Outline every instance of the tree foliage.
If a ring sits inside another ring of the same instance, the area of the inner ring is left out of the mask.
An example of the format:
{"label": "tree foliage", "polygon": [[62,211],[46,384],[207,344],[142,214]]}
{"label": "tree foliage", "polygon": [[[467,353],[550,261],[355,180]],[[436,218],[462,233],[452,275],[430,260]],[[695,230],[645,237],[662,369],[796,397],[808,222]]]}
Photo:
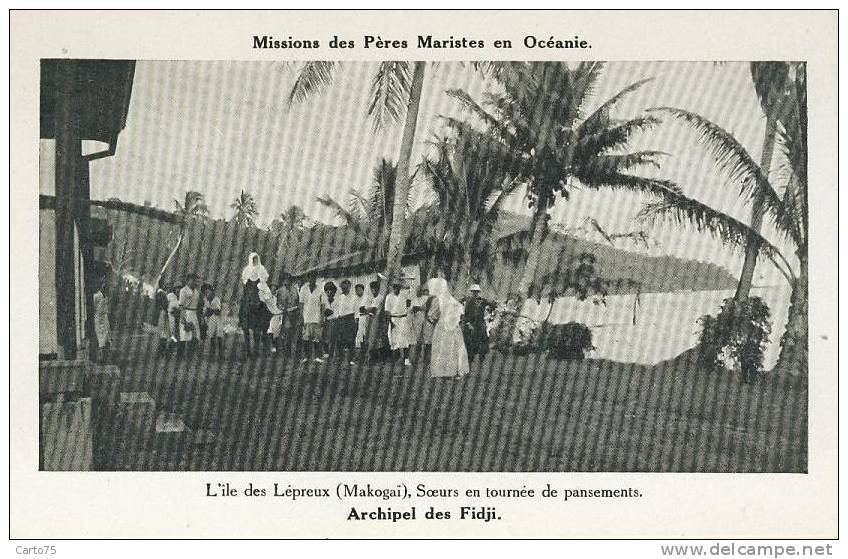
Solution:
{"label": "tree foliage", "polygon": [[243,190],[233,201],[229,207],[234,211],[233,218],[237,224],[242,227],[252,227],[256,225],[256,218],[259,212],[255,199],[250,193]]}

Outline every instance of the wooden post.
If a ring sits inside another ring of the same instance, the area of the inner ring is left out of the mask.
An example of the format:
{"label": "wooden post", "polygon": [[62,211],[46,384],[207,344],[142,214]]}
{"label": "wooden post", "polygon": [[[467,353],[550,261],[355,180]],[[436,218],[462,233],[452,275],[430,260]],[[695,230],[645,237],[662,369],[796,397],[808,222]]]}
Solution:
{"label": "wooden post", "polygon": [[75,186],[77,170],[81,157],[81,142],[76,137],[73,93],[76,76],[76,63],[72,61],[61,61],[57,67],[57,91],[55,116],[56,148],[55,179],[55,192],[56,198],[55,221],[56,229],[55,246],[56,250],[55,273],[57,335],[60,359],[76,359],[77,354],[75,298],[76,300],[75,259],[76,248],[74,237]]}
{"label": "wooden post", "polygon": [[76,181],[77,195],[75,199],[75,213],[79,231],[81,263],[83,270],[82,278],[83,282],[82,292],[85,308],[85,315],[78,318],[83,321],[83,329],[87,343],[89,359],[96,354],[97,344],[95,338],[93,297],[98,279],[95,273],[94,252],[94,244],[92,238],[92,230],[90,204],[90,188],[89,163],[81,157],[76,170]]}

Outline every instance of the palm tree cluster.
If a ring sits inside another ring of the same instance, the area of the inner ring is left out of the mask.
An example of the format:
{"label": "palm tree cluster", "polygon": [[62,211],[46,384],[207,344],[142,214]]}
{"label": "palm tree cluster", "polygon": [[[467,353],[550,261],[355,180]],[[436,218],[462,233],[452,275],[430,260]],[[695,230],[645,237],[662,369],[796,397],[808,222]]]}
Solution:
{"label": "palm tree cluster", "polygon": [[542,245],[548,233],[549,212],[558,199],[567,199],[573,188],[593,189],[610,188],[657,194],[679,191],[673,183],[639,175],[637,171],[646,166],[659,167],[663,153],[656,151],[629,151],[628,146],[634,136],[660,125],[659,119],[646,113],[620,120],[612,115],[615,106],[650,80],[643,80],[630,84],[592,110],[593,95],[604,68],[602,62],[583,62],[572,67],[563,62],[533,62],[515,66],[495,75],[499,90],[485,93],[480,104],[465,90],[447,91],[472,116],[473,120],[448,119],[450,126],[458,131],[479,130],[501,147],[510,180],[525,187],[532,218],[526,240],[529,245],[527,262],[515,292],[515,299],[518,305],[527,297],[543,256]]}
{"label": "palm tree cluster", "polygon": [[[399,273],[401,253],[413,247],[428,254],[430,263],[458,287],[491,277],[498,254],[504,254],[504,245],[496,235],[498,219],[506,200],[523,191],[531,216],[529,228],[515,236],[524,265],[512,302],[520,308],[535,283],[550,281],[552,293],[573,290],[573,285],[603,287],[593,262],[590,275],[584,255],[572,273],[558,265],[554,279],[544,258],[543,244],[550,231],[550,210],[577,189],[610,189],[646,193],[654,198],[639,215],[653,219],[667,217],[744,249],[746,254],[736,299],[746,299],[758,258],[768,258],[792,285],[791,309],[779,365],[797,368],[807,360],[807,230],[806,75],[804,63],[751,63],[751,76],[766,122],[763,152],[758,162],[730,132],[694,112],[672,107],[662,107],[621,117],[619,104],[651,80],[634,81],[607,99],[597,100],[595,94],[606,65],[601,62],[548,62],[474,63],[473,68],[488,78],[489,88],[477,98],[464,89],[446,91],[462,110],[461,117],[443,117],[444,131],[431,141],[420,164],[411,164],[427,62],[385,62],[378,64],[371,81],[372,93],[367,112],[376,129],[403,122],[403,131],[396,162],[382,158],[375,167],[371,184],[363,191],[352,189],[345,201],[322,195],[317,201],[334,211],[356,236],[360,246],[373,248],[387,260],[385,278]],[[661,125],[664,116],[693,128],[721,170],[752,211],[749,223],[691,197],[671,181],[642,175],[646,168],[660,168],[665,152],[630,149],[634,138]],[[316,61],[304,63],[288,98],[298,103],[331,84],[340,63]],[[200,192],[187,192],[183,201],[174,200],[180,227],[173,248],[162,269],[161,276],[181,244],[189,220],[209,213]],[[243,189],[231,205],[234,221],[244,227],[255,227],[258,210],[254,197]],[[411,184],[417,173],[432,191],[434,203],[411,212]],[[290,232],[305,227],[306,215],[295,205],[272,223],[272,228]],[[781,239],[771,241],[760,231],[766,219]],[[615,235],[644,241],[644,232]],[[592,225],[610,242],[612,238],[594,221]],[[795,253],[787,256],[780,246],[791,246]]]}
{"label": "palm tree cluster", "polygon": [[[427,254],[431,263],[457,287],[491,277],[498,256],[511,251],[523,259],[522,275],[511,302],[519,309],[535,284],[548,283],[550,293],[604,291],[607,284],[588,255],[544,266],[543,244],[550,230],[550,211],[559,200],[567,200],[574,189],[610,189],[646,193],[656,200],[645,205],[639,216],[652,219],[666,218],[712,235],[746,252],[736,297],[741,302],[749,296],[755,264],[762,258],[770,260],[792,287],[789,316],[777,369],[804,372],[807,358],[808,245],[806,69],[804,63],[780,62],[751,63],[751,78],[766,122],[763,149],[758,161],[730,131],[691,111],[665,106],[620,117],[619,104],[651,80],[634,81],[607,99],[597,100],[595,93],[605,67],[603,62],[547,62],[475,63],[472,67],[488,78],[490,87],[478,98],[460,88],[445,92],[464,110],[460,117],[443,117],[444,131],[432,140],[420,164],[411,163],[424,78],[428,62],[385,62],[378,65],[372,79],[372,96],[367,110],[376,129],[403,121],[404,126],[396,164],[388,158],[378,162],[367,190],[351,190],[344,203],[325,195],[317,200],[334,211],[355,234],[361,246],[373,248],[387,260],[386,280],[399,273],[401,253],[411,247]],[[661,125],[663,116],[691,127],[752,213],[748,222],[690,196],[669,180],[641,175],[645,168],[659,168],[666,154],[659,151],[630,149],[634,138]],[[330,85],[339,63],[315,61],[304,65],[291,91],[290,102],[300,101]],[[189,221],[209,213],[202,194],[191,190],[173,204],[178,228],[171,250],[156,280],[160,279],[182,243]],[[523,192],[531,214],[530,227],[506,243],[497,237],[497,221],[507,199]],[[230,205],[234,221],[243,227],[255,227],[258,210],[255,198],[243,189]],[[294,205],[276,219],[271,229],[290,233],[308,226],[304,210]],[[411,212],[410,186],[417,173],[432,191],[434,203]],[[646,243],[644,231],[610,235],[593,220],[591,225],[609,242],[618,237]],[[769,239],[761,230],[766,221],[774,232]]]}

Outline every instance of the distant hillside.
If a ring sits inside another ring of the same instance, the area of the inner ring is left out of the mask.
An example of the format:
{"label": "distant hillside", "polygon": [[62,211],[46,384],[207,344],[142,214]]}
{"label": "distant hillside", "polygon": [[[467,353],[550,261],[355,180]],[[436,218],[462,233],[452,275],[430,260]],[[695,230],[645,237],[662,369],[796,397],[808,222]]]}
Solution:
{"label": "distant hillside", "polygon": [[[295,273],[363,247],[348,228],[318,224],[311,228],[272,231],[241,227],[232,222],[198,217],[189,223],[184,240],[167,270],[163,280],[169,284],[182,280],[187,273],[195,272],[205,281],[215,282],[224,299],[236,300],[240,292],[240,273],[251,252],[257,252],[273,278],[278,278],[284,273]],[[555,269],[558,262],[586,252],[594,255],[599,276],[607,279],[623,281],[618,293],[636,290],[626,280],[636,282],[642,292],[727,289],[735,287],[737,281],[725,269],[712,264],[666,256],[650,256],[567,235],[552,232],[543,247],[545,253],[539,275]],[[114,266],[150,284],[167,258],[179,229],[169,212],[125,203],[101,203],[109,207],[95,210],[113,226],[113,237],[107,251]],[[523,268],[499,259],[491,286],[502,298],[520,277]],[[497,237],[521,236],[529,220],[523,216],[505,213],[497,228]]]}
{"label": "distant hillside", "polygon": [[[715,290],[736,288],[737,280],[727,270],[715,264],[680,258],[668,255],[652,256],[612,246],[604,242],[596,242],[561,233],[550,233],[542,249],[544,254],[537,277],[556,269],[558,263],[584,253],[590,253],[596,258],[596,269],[599,276],[611,280],[623,280],[620,288],[612,288],[611,293],[633,292],[636,288],[628,285],[629,280],[637,284],[640,292],[663,292],[685,290]],[[503,212],[496,229],[498,236],[504,240],[510,237],[519,237],[525,233],[529,226],[529,217]],[[502,296],[508,292],[510,284],[517,282],[523,271],[523,265],[515,266],[500,261],[494,284],[497,293]]]}

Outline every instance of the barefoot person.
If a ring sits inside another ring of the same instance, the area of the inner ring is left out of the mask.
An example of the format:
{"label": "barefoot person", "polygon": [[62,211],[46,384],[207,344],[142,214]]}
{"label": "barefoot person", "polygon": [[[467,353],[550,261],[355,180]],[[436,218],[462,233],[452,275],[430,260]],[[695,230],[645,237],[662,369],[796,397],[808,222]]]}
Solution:
{"label": "barefoot person", "polygon": [[179,297],[180,319],[180,338],[178,351],[178,355],[191,357],[198,344],[199,334],[199,324],[197,313],[199,298],[199,291],[197,283],[197,276],[194,274],[188,274],[186,284],[180,291]]}
{"label": "barefoot person", "polygon": [[207,331],[207,335],[210,341],[210,352],[213,359],[217,357],[217,359],[222,360],[224,356],[223,347],[223,325],[221,319],[221,314],[222,306],[221,299],[215,294],[215,286],[212,284],[208,284],[205,293],[205,301],[204,312],[206,319]]}
{"label": "barefoot person", "polygon": [[354,286],[355,310],[354,317],[356,321],[356,328],[355,347],[358,353],[361,353],[361,349],[365,345],[366,337],[368,314],[368,308],[370,305],[370,297],[365,293],[365,284],[359,283]]}
{"label": "barefoot person", "polygon": [[270,314],[270,317],[266,334],[270,340],[270,346],[269,351],[272,355],[277,353],[279,344],[279,339],[282,332],[283,316],[283,312],[279,306],[277,295],[277,287],[273,284],[260,284],[258,288],[260,298],[266,306],[267,310]]}
{"label": "barefoot person", "polygon": [[434,327],[432,343],[432,352],[430,362],[430,376],[436,378],[453,378],[459,380],[469,372],[468,354],[466,350],[460,325],[463,311],[463,305],[451,295],[446,281],[442,277],[429,280],[429,292],[438,300],[439,312],[439,318]]}
{"label": "barefoot person", "polygon": [[306,362],[310,356],[318,363],[325,362],[321,357],[321,348],[322,298],[323,290],[318,287],[316,277],[313,273],[299,291],[299,302],[303,322],[302,339],[306,348],[306,355],[301,362]]}
{"label": "barefoot person", "polygon": [[338,303],[336,296],[338,289],[336,285],[333,281],[326,281],[323,287],[323,294],[321,300],[323,321],[321,326],[322,332],[323,359],[328,360],[335,356],[337,340],[337,315],[336,308]]}
{"label": "barefoot person", "polygon": [[340,292],[337,296],[336,314],[337,312],[336,326],[337,348],[340,354],[342,363],[346,362],[351,365],[355,364],[353,360],[353,354],[357,332],[357,322],[355,316],[358,310],[358,306],[359,298],[354,295],[351,290],[351,283],[349,279],[343,279],[340,284]]}
{"label": "barefoot person", "polygon": [[415,340],[415,344],[416,354],[415,359],[417,363],[423,359],[424,364],[428,362],[432,346],[432,339],[433,329],[438,319],[438,302],[429,292],[428,286],[425,284],[418,289],[418,296],[412,307],[412,317]]}
{"label": "barefoot person", "polygon": [[169,355],[174,347],[178,347],[179,337],[180,318],[179,293],[182,288],[182,285],[174,285],[167,295],[168,303],[168,315],[170,335],[169,344]]}
{"label": "barefoot person", "polygon": [[413,342],[412,322],[409,315],[411,308],[411,299],[407,290],[403,290],[403,281],[395,278],[392,282],[392,290],[385,298],[385,311],[389,324],[388,337],[389,345],[399,362],[406,366],[412,365],[409,356],[409,348]]}

